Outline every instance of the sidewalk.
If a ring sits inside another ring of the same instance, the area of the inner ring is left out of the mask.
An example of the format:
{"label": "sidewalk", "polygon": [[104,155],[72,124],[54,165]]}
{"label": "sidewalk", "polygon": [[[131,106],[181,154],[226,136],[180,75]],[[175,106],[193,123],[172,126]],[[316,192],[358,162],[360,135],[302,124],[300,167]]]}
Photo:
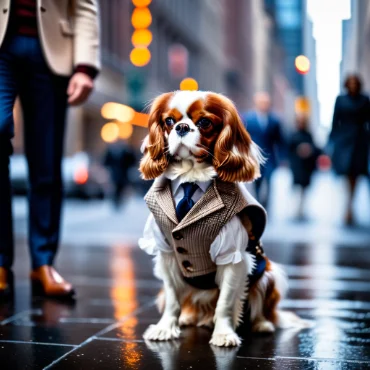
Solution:
{"label": "sidewalk", "polygon": [[[346,229],[340,226],[339,203],[342,194],[330,176],[318,176],[311,191],[309,211],[313,220],[307,224],[297,224],[290,221],[290,201],[295,200],[290,190],[288,176],[281,170],[274,179],[276,185],[269,224],[263,240],[269,258],[282,265],[289,278],[290,291],[279,306],[313,322],[314,327],[300,331],[279,330],[269,335],[258,335],[241,328],[238,334],[244,339],[240,348],[217,348],[209,345],[211,331],[205,328],[183,328],[180,340],[165,342],[148,342],[143,340],[142,334],[149,325],[158,322],[159,315],[155,307],[155,298],[161,286],[160,282],[153,277],[153,260],[139,249],[136,242],[141,233],[148,211],[142,199],[131,197],[121,212],[115,213],[108,202],[83,202],[68,200],[65,208],[63,238],[57,262],[59,271],[72,282],[77,292],[77,303],[71,304],[31,296],[29,280],[29,258],[25,241],[26,229],[26,204],[24,199],[15,199],[17,243],[15,267],[15,300],[0,306],[0,369],[98,369],[144,369],[157,370],[190,369],[194,370],[279,369],[329,369],[370,369],[370,295],[369,291],[370,279],[369,228]],[[359,193],[359,217],[365,221],[368,216],[368,194]],[[317,205],[326,204],[328,198],[332,203],[322,212],[315,213]]]}

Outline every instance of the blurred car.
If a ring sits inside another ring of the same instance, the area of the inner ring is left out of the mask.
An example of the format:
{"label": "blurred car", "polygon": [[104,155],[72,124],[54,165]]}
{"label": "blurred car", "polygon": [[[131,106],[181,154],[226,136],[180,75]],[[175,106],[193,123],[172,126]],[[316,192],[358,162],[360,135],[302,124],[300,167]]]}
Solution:
{"label": "blurred car", "polygon": [[[86,152],[80,152],[70,157],[64,157],[62,163],[62,173],[64,184],[64,191],[66,196],[88,199],[93,198],[104,198],[109,185],[109,178],[107,172],[104,167],[94,160]],[[26,194],[28,187],[28,166],[24,155],[12,155],[10,161],[10,174],[13,191],[16,194]]]}

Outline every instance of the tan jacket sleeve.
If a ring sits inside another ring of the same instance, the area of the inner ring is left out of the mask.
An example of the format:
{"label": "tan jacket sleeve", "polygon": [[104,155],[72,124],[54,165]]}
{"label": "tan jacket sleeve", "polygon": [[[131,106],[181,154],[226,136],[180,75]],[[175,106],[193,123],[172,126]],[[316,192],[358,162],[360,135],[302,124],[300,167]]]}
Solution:
{"label": "tan jacket sleeve", "polygon": [[99,15],[98,0],[75,0],[74,35],[74,52],[73,63],[75,67],[78,65],[87,65],[92,66],[99,70],[101,66],[100,55],[100,32]]}

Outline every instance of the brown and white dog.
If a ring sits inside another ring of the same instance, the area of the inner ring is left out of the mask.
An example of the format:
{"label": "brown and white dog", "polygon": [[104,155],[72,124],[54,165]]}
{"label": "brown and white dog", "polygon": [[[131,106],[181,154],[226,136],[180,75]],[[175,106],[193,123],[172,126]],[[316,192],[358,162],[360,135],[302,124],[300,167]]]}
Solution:
{"label": "brown and white dog", "polygon": [[[190,182],[211,180],[216,177],[224,182],[251,182],[260,176],[260,165],[263,159],[258,147],[254,144],[244,126],[232,101],[222,95],[210,92],[194,91],[177,91],[164,94],[155,99],[152,105],[149,118],[149,134],[143,144],[144,155],[140,167],[144,179],[156,179],[161,176],[171,180],[175,177],[181,177]],[[239,346],[241,341],[235,330],[242,320],[244,301],[248,298],[250,318],[254,332],[273,332],[276,327],[294,327],[305,326],[304,322],[292,314],[277,311],[277,304],[286,291],[287,285],[286,277],[280,267],[266,259],[266,268],[263,274],[252,287],[248,287],[248,278],[254,266],[254,257],[243,250],[241,261],[218,266],[215,279],[218,288],[207,290],[196,289],[185,282],[173,253],[163,253],[159,251],[155,258],[155,275],[164,282],[164,288],[158,298],[158,306],[163,316],[156,325],[150,325],[143,337],[148,340],[167,340],[179,338],[181,326],[193,325],[214,327],[210,343],[217,346]]]}

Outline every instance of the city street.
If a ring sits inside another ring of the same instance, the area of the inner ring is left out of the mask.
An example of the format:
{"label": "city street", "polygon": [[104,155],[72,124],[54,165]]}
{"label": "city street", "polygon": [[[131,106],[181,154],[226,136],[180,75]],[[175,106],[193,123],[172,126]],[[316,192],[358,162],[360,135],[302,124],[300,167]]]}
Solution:
{"label": "city street", "polygon": [[[184,329],[180,340],[173,342],[145,342],[141,336],[148,325],[156,322],[159,316],[154,305],[154,299],[161,285],[153,276],[151,260],[136,245],[148,212],[140,196],[131,196],[120,212],[115,212],[107,201],[67,201],[64,214],[63,241],[57,264],[59,271],[71,280],[77,291],[77,303],[69,304],[38,298],[31,299],[28,277],[29,261],[26,245],[26,202],[22,197],[14,200],[15,224],[17,239],[15,274],[15,301],[0,305],[0,359],[1,369],[166,369],[288,369],[370,369],[370,293],[369,250],[370,246],[369,213],[368,190],[366,182],[360,184],[362,204],[358,204],[357,211],[361,227],[346,229],[340,226],[340,204],[335,204],[343,189],[328,173],[317,177],[312,187],[308,207],[308,224],[291,222],[290,201],[294,203],[287,173],[283,168],[274,178],[275,190],[270,223],[264,239],[267,254],[271,259],[284,265],[290,279],[290,292],[280,306],[314,322],[313,328],[300,331],[280,330],[270,335],[252,335],[245,326],[239,332],[244,340],[241,348],[221,349],[209,346],[210,331],[202,328]],[[316,219],[315,202],[328,202],[327,212]],[[277,204],[284,204],[284,210],[279,208]]]}
{"label": "city street", "polygon": [[[370,368],[370,0],[0,0],[0,370],[108,370],[112,369],[135,370],[359,370]],[[153,255],[157,250],[175,254],[177,263],[159,254],[156,273],[166,284],[155,277]],[[282,267],[289,279],[289,289],[285,297],[284,280],[273,262]],[[249,181],[257,182],[244,185],[260,204],[254,203],[240,186]],[[155,182],[146,199],[152,214],[139,244],[150,213],[143,196]],[[303,329],[281,328],[303,322]],[[162,320],[156,304],[165,306]],[[195,321],[200,327],[178,327]],[[173,341],[154,341],[158,339],[181,336]],[[277,301],[286,315],[276,312]],[[260,205],[266,205],[267,221]],[[188,285],[213,291],[197,291]],[[214,346],[241,344],[233,348]]]}

